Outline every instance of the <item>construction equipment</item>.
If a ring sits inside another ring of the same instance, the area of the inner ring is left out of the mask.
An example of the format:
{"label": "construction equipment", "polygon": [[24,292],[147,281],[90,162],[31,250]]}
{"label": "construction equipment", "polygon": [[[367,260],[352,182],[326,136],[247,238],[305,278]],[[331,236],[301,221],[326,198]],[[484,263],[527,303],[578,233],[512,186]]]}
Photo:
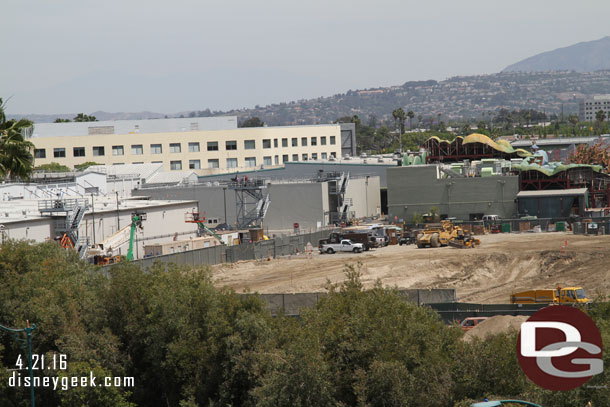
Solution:
{"label": "construction equipment", "polygon": [[51,216],[55,218],[55,231],[56,235],[55,239],[60,242],[61,246],[67,249],[73,249],[77,251],[81,259],[85,257],[88,245],[88,239],[79,235],[79,228],[85,214],[89,208],[89,202],[85,199],[62,199],[59,195],[57,199],[38,201],[38,208],[41,216]]}
{"label": "construction equipment", "polygon": [[559,286],[555,289],[541,289],[524,291],[511,294],[510,299],[510,304],[529,304],[533,303],[556,304],[584,304],[590,302],[586,295],[585,290],[581,287],[561,287]]}
{"label": "construction equipment", "polygon": [[480,240],[475,238],[468,234],[460,227],[455,225],[450,221],[441,221],[440,227],[438,224],[429,224],[423,229],[419,231],[416,243],[418,248],[430,247],[435,248],[448,245],[457,248],[473,248],[480,244]]}
{"label": "construction equipment", "polygon": [[[124,258],[129,261],[133,260],[133,246],[135,238],[135,233],[138,228],[142,230],[142,221],[146,219],[146,214],[137,212],[132,214],[131,223],[107,238],[93,248],[89,248],[89,255],[93,257],[93,263],[97,265],[104,265],[116,263],[120,261]],[[115,253],[120,247],[129,242],[128,252],[126,256],[122,256]]]}
{"label": "construction equipment", "polygon": [[205,223],[206,221],[206,215],[204,211],[203,213],[193,210],[194,211],[185,213],[185,223],[196,223],[198,228],[197,234],[199,238],[200,237],[208,234],[216,238],[221,244],[225,244],[221,236],[211,229],[207,227]]}

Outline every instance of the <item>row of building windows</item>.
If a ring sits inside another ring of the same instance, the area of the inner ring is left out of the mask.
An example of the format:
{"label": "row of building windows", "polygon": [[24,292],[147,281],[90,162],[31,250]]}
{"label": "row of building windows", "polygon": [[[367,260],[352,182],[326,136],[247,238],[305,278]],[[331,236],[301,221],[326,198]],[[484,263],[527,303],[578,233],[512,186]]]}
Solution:
{"label": "row of building windows", "polygon": [[[133,144],[131,147],[131,155],[143,155],[144,149],[143,144]],[[163,148],[162,144],[150,144],[150,154],[163,154]],[[53,158],[66,158],[66,152],[65,148],[53,148]],[[169,153],[182,153],[182,148],[181,143],[169,143]],[[200,142],[188,142],[188,152],[193,153],[200,152]],[[112,146],[112,156],[120,156],[124,155],[124,145]],[[93,156],[105,156],[105,146],[94,146],[92,152]],[[85,157],[85,147],[73,147],[73,157]],[[256,140],[244,140],[244,150],[251,150],[256,149]],[[225,142],[225,150],[237,150],[237,141],[233,140],[229,140]],[[219,151],[219,143],[216,141],[207,142],[207,151]],[[35,149],[35,158],[46,158],[46,149]],[[272,139],[263,139],[263,149],[271,148]],[[310,137],[311,146],[318,146],[318,137]],[[301,137],[301,146],[307,146],[308,141],[308,137]],[[327,140],[326,136],[320,136],[320,145],[326,145]],[[282,147],[288,147],[288,138],[281,138]],[[292,147],[299,147],[298,138],[292,138]],[[335,146],[336,142],[335,136],[330,136],[330,144]],[[273,139],[273,146],[278,149],[279,139]]]}
{"label": "row of building windows", "polygon": [[[263,166],[280,165],[280,158],[277,154],[276,156],[263,156]],[[256,157],[246,157],[243,162],[244,167],[257,167],[257,162]],[[226,168],[239,168],[239,162],[237,158],[226,158]],[[170,170],[183,170],[182,160],[172,160],[170,163]],[[209,169],[220,168],[220,159],[208,159],[207,162]],[[318,160],[318,154],[313,152],[310,156],[304,152],[300,157],[302,161],[314,160]],[[195,160],[189,160],[189,169],[201,169],[201,160],[197,159]],[[289,159],[289,155],[282,155],[282,164],[290,161],[299,161],[299,154],[292,154],[292,160]],[[323,161],[329,157],[328,153],[321,153],[320,157]],[[333,152],[329,155],[336,158],[336,154]],[[162,163],[162,161],[154,161],[151,163]],[[132,164],[141,164],[144,162],[135,162]],[[112,165],[121,165],[124,163],[116,163]]]}

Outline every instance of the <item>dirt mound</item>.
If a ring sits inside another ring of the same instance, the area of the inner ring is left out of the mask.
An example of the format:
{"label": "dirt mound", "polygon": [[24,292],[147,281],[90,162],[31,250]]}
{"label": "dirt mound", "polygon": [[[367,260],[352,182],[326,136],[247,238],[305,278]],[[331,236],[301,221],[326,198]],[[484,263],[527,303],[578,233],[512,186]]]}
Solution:
{"label": "dirt mound", "polygon": [[488,336],[508,332],[512,330],[519,331],[521,324],[529,318],[526,316],[520,316],[498,315],[490,318],[480,323],[472,329],[466,332],[463,339],[468,342],[473,340],[475,338],[483,339]]}

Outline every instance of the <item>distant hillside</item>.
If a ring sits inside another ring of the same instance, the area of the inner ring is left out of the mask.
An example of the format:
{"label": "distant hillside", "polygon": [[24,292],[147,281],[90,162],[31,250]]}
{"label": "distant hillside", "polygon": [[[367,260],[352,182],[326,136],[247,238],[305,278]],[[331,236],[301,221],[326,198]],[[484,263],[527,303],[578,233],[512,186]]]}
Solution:
{"label": "distant hillside", "polygon": [[[225,111],[212,111],[206,109],[168,113],[168,117],[204,117],[224,115],[235,115],[240,120],[257,116],[270,126],[330,123],[342,117],[358,115],[364,123],[394,122],[390,113],[399,106],[406,111],[413,111],[415,116],[411,123],[417,127],[420,115],[423,123],[440,119],[446,123],[455,119],[485,120],[489,113],[504,108],[510,110],[534,109],[548,114],[577,113],[579,100],[587,96],[597,94],[610,94],[610,71],[582,72],[571,71],[549,72],[504,72],[490,75],[460,76],[441,81],[434,80],[410,82],[397,86],[349,91],[331,96]],[[95,115],[99,120],[124,119],[140,119],[164,117],[164,114],[150,112],[128,113],[82,112]],[[36,122],[53,121],[56,117],[73,118],[75,114],[52,115],[25,115]]]}
{"label": "distant hillside", "polygon": [[511,72],[558,71],[572,70],[578,72],[591,72],[599,70],[610,70],[610,37],[605,37],[599,40],[578,43],[570,46],[538,54],[506,67],[503,72]]}

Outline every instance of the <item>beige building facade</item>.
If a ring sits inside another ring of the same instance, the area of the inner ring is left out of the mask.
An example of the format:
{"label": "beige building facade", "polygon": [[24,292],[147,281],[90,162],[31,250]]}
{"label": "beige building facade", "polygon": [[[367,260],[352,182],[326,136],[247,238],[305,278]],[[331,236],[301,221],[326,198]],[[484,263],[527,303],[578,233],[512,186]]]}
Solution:
{"label": "beige building facade", "polygon": [[339,124],[324,125],[246,128],[206,131],[187,131],[117,134],[93,134],[41,137],[34,136],[30,139],[35,145],[35,166],[54,162],[73,168],[77,165],[87,162],[94,162],[107,165],[117,165],[147,163],[162,163],[165,171],[176,171],[193,170],[201,174],[215,169],[227,171],[241,171],[265,168],[291,162],[325,160],[331,157],[341,157],[341,128]]}

